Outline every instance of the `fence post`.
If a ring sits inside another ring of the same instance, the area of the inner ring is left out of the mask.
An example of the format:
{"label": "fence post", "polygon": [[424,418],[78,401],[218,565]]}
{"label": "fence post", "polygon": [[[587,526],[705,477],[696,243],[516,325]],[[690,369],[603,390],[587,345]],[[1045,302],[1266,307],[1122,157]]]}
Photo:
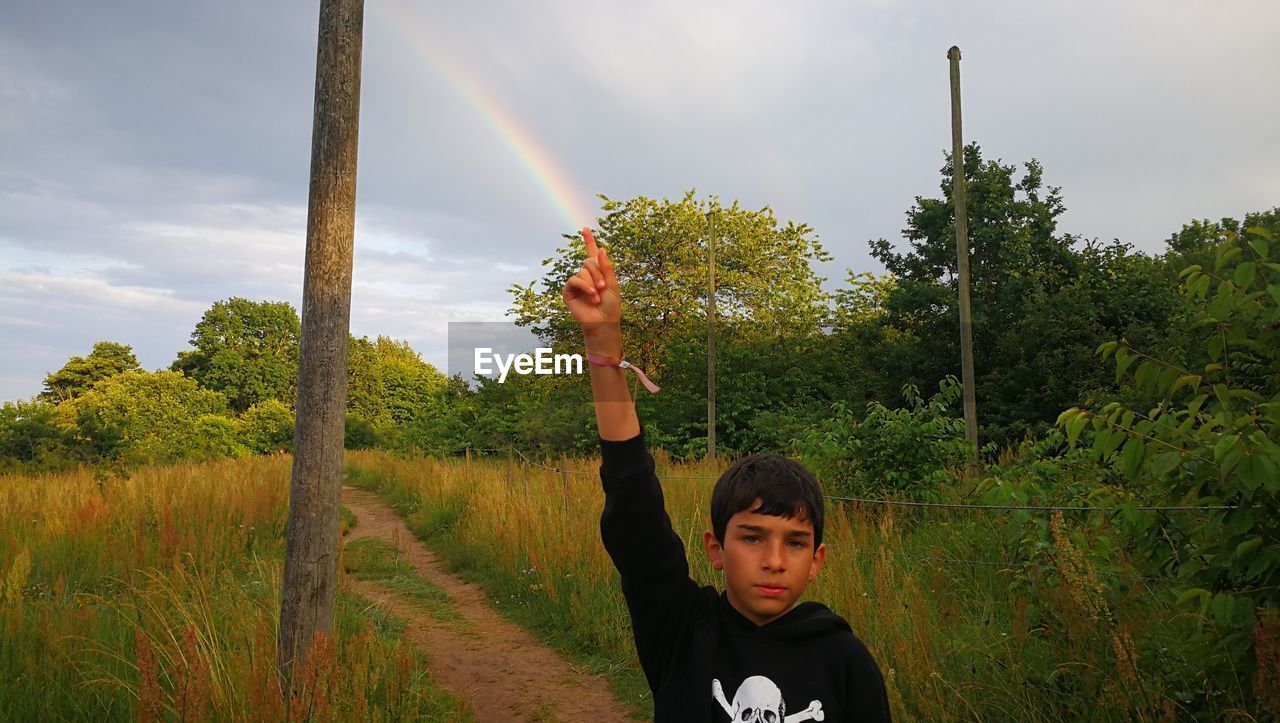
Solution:
{"label": "fence post", "polygon": [[568,458],[561,456],[559,468],[562,488],[562,495],[566,510],[568,510],[568,489],[569,485]]}

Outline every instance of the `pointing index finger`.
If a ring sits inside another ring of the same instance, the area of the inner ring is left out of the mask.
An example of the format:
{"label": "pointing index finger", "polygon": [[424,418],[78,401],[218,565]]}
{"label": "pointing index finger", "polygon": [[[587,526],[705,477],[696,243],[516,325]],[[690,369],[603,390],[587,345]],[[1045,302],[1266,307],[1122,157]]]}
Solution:
{"label": "pointing index finger", "polygon": [[595,258],[598,252],[598,248],[592,231],[586,227],[581,228],[581,234],[586,246],[586,254],[588,259]]}

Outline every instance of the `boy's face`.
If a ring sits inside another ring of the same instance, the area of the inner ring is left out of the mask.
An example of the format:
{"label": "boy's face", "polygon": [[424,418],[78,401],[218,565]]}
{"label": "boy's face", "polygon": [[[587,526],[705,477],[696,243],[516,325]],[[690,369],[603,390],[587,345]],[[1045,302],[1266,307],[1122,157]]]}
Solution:
{"label": "boy's face", "polygon": [[[735,514],[727,522],[722,544],[711,531],[704,532],[704,547],[715,569],[725,571],[727,597],[731,605],[746,618],[761,626],[785,614],[798,600],[807,586],[817,575],[825,558],[825,545],[814,546],[813,525],[808,521],[743,511]],[[748,509],[755,509],[761,501],[757,500]]]}

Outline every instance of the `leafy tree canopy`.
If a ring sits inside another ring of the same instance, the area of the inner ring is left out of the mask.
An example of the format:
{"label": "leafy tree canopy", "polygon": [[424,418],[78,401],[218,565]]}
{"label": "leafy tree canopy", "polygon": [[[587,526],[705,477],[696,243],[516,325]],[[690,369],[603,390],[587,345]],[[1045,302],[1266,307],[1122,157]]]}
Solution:
{"label": "leafy tree canopy", "polygon": [[[826,296],[810,263],[831,260],[808,224],[789,222],[781,225],[769,207],[753,210],[743,209],[737,202],[725,207],[715,195],[703,201],[691,189],[678,202],[637,197],[623,202],[602,196],[604,213],[596,238],[608,247],[623,291],[625,327],[623,331],[626,356],[640,365],[662,366],[664,345],[677,336],[703,334],[708,280],[708,217],[715,237],[717,316],[730,324],[745,324],[771,336],[817,331],[825,314]],[[549,345],[559,348],[580,346],[580,333],[560,299],[563,285],[581,266],[586,254],[578,235],[564,235],[568,243],[542,265],[550,267],[541,282],[509,288],[516,299],[510,313],[521,326],[529,326]]]}
{"label": "leafy tree canopy", "polygon": [[109,341],[101,341],[94,344],[92,352],[86,357],[73,356],[58,371],[51,373],[45,378],[40,398],[48,401],[59,402],[75,398],[87,391],[97,382],[119,373],[141,369],[140,365],[130,346]]}
{"label": "leafy tree canopy", "polygon": [[435,406],[436,399],[447,383],[446,376],[425,360],[405,342],[379,335],[374,341],[364,337],[350,339],[348,360],[348,412],[363,420],[377,425],[406,424]]}
{"label": "leafy tree canopy", "polygon": [[[1104,244],[1057,232],[1057,218],[1065,211],[1059,188],[1045,185],[1043,167],[1034,159],[1023,164],[1021,175],[1015,166],[983,158],[977,143],[964,148],[974,348],[979,420],[986,440],[1009,441],[1031,430],[1047,428],[1059,410],[1109,382],[1090,360],[1099,342],[1121,336],[1153,339],[1168,330],[1178,304],[1167,281],[1172,277],[1166,265],[1121,243]],[[894,284],[877,288],[878,297],[867,300],[865,292],[840,297],[859,306],[835,315],[859,338],[893,348],[891,366],[899,376],[892,382],[931,386],[949,375],[959,375],[959,318],[952,190],[953,164],[949,156],[942,169],[941,198],[917,197],[903,233],[909,247],[899,253],[884,238],[871,242],[872,253],[893,274]],[[887,383],[882,383],[875,396],[882,398]],[[861,306],[883,313],[869,315]]]}
{"label": "leafy tree canopy", "polygon": [[214,304],[196,325],[190,339],[193,350],[180,352],[171,368],[195,379],[202,386],[225,394],[233,410],[240,412],[265,399],[276,399],[292,404],[296,395],[299,353],[300,317],[288,302],[252,301],[237,296]]}
{"label": "leafy tree canopy", "polygon": [[205,446],[200,427],[209,428],[208,422],[199,422],[204,415],[225,415],[228,401],[218,392],[200,388],[194,380],[172,371],[149,372],[131,371],[119,374],[99,383],[72,403],[76,426],[100,458],[133,462],[164,461],[199,456]]}

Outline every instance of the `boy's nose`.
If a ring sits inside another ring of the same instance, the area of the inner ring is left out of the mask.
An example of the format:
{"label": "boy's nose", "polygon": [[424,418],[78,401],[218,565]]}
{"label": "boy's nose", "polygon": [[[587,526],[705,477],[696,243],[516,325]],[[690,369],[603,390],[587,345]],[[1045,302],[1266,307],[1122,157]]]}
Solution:
{"label": "boy's nose", "polygon": [[769,570],[782,571],[785,566],[785,557],[781,545],[771,544],[766,547],[764,562],[764,567]]}

